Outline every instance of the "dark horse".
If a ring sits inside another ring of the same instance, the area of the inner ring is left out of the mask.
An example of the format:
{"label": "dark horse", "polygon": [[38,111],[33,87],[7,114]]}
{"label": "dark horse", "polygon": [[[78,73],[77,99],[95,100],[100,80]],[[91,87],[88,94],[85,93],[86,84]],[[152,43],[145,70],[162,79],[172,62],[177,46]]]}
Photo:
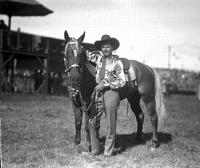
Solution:
{"label": "dark horse", "polygon": [[[87,59],[86,51],[83,46],[83,40],[85,35],[85,31],[78,39],[68,37],[69,36],[66,30],[64,34],[67,43],[65,49],[65,56],[64,58],[66,71],[69,77],[69,82],[68,86],[71,93],[72,104],[74,108],[76,133],[75,140],[75,144],[79,144],[81,140],[81,129],[83,112],[85,112],[85,122],[86,138],[88,145],[90,145],[89,126],[89,117],[93,112],[89,107],[91,103],[91,96],[93,92],[96,85],[95,78],[95,65]],[[158,75],[156,71],[146,65],[136,61],[131,61],[136,73],[137,88],[135,88],[130,85],[126,85],[126,87],[122,88],[123,95],[122,99],[127,98],[132,110],[135,114],[138,125],[137,130],[136,138],[141,138],[142,133],[144,116],[142,110],[140,106],[141,100],[146,108],[150,116],[152,127],[153,136],[152,139],[152,146],[157,148],[158,144],[158,135],[157,133],[158,121],[162,123],[164,121],[167,112],[165,108],[164,101],[162,93],[160,80]]]}

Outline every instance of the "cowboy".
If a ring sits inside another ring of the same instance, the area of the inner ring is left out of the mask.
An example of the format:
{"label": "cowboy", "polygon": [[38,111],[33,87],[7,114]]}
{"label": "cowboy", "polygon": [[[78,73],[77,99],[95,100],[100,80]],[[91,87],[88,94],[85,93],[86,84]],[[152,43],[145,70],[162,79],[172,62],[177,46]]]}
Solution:
{"label": "cowboy", "polygon": [[[123,69],[123,65],[118,56],[117,55],[113,55],[112,52],[118,48],[120,44],[118,40],[116,38],[112,38],[108,35],[103,35],[101,39],[101,40],[95,42],[94,46],[95,44],[96,49],[101,51],[102,55],[98,58],[97,62],[96,71],[96,79],[97,85],[95,89],[97,93],[101,93],[103,97],[104,106],[107,122],[107,132],[104,150],[104,155],[109,157],[112,153],[114,148],[115,142],[116,129],[117,111],[119,106],[120,100],[118,89],[123,87],[126,83],[125,79],[125,75]],[[100,143],[99,142],[98,131],[97,126],[100,119],[98,118],[93,118],[93,119],[90,123],[91,148],[92,155],[93,154],[99,154],[101,151]]]}

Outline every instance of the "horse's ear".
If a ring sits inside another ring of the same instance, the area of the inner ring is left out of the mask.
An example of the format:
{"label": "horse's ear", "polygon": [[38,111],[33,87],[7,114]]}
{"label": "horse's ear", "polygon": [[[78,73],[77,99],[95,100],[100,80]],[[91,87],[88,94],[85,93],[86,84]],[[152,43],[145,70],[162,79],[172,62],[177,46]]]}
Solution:
{"label": "horse's ear", "polygon": [[67,43],[70,39],[69,35],[68,34],[67,30],[65,30],[64,35],[65,40]]}
{"label": "horse's ear", "polygon": [[84,39],[85,35],[85,30],[84,32],[78,39],[79,43],[82,43]]}

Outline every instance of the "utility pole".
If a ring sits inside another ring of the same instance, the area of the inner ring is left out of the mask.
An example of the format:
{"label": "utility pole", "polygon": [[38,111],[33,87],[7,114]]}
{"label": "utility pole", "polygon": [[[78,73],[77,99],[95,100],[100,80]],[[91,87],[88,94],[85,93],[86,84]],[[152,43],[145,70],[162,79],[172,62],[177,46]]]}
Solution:
{"label": "utility pole", "polygon": [[168,67],[170,70],[171,66],[171,46],[169,44],[168,49]]}

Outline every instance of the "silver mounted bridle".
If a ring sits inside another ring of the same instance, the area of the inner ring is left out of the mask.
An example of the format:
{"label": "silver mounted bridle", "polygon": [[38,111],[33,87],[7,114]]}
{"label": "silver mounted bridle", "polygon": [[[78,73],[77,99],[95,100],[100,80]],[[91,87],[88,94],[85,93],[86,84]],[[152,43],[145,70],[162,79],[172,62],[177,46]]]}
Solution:
{"label": "silver mounted bridle", "polygon": [[[73,88],[72,86],[72,82],[70,76],[70,72],[72,68],[78,68],[81,74],[81,76],[83,75],[82,72],[83,74],[82,68],[76,63],[75,63],[68,67],[67,60],[67,50],[69,46],[73,45],[73,51],[72,51],[76,59],[78,55],[78,41],[76,39],[72,38],[71,39],[67,44],[65,48],[65,55],[64,59],[65,65],[65,71],[67,74],[69,79],[67,85],[69,90],[70,96],[73,101],[72,100],[72,105],[74,110],[83,110],[81,111],[87,113],[91,107],[95,99],[96,95],[96,90],[92,93],[90,103],[89,101],[88,107],[85,100],[84,101],[81,93],[80,86],[81,82],[79,82],[79,86],[78,89]],[[100,116],[103,112],[103,110],[101,110],[101,111],[95,118]],[[90,122],[93,120],[89,119],[89,123]],[[79,104],[78,100],[79,98],[80,102]],[[89,71],[90,68],[88,67],[87,67]],[[95,53],[96,55],[96,50]],[[87,66],[87,64],[85,65]],[[92,72],[91,73],[92,75]]]}
{"label": "silver mounted bridle", "polygon": [[66,71],[69,75],[69,70],[70,72],[71,68],[76,67],[80,68],[80,67],[77,63],[73,64],[69,67],[67,67],[67,59],[66,61],[67,53],[66,55],[68,47],[71,46],[76,46],[74,47],[73,48],[73,53],[76,59],[78,55],[78,42],[75,38],[71,38],[71,40],[66,44],[65,49],[64,55],[65,55],[64,59],[65,65],[65,73]]}
{"label": "silver mounted bridle", "polygon": [[[75,58],[77,58],[78,54],[78,42],[75,38],[71,38],[71,39],[66,45],[64,55],[65,55],[64,59],[65,67],[65,71],[67,74],[68,78],[68,82],[66,84],[69,90],[70,96],[74,103],[73,104],[73,108],[76,110],[83,110],[81,111],[86,112],[87,106],[86,108],[86,103],[83,99],[80,88],[80,81],[79,84],[78,89],[74,88],[73,88],[71,79],[70,74],[71,69],[74,68],[78,68],[82,73],[81,68],[76,62],[68,67],[67,58],[67,50],[69,46],[73,48],[73,53]],[[78,100],[79,98],[80,102],[79,104]],[[77,106],[74,105],[76,104]],[[80,97],[77,97],[78,96]]]}

